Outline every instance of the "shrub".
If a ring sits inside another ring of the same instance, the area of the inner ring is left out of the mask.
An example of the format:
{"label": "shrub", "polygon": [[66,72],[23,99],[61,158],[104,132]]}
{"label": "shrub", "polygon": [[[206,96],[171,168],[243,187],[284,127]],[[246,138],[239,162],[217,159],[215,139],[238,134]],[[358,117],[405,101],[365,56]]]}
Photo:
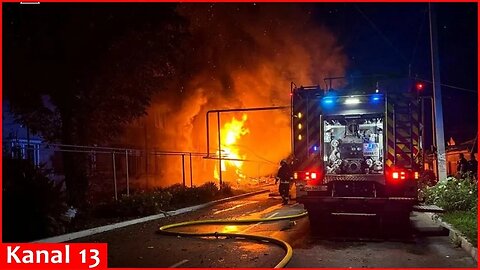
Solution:
{"label": "shrub", "polygon": [[109,218],[110,217],[129,217],[146,216],[160,213],[164,209],[168,208],[172,199],[172,194],[164,190],[159,189],[149,192],[142,192],[134,194],[130,196],[122,195],[118,201],[100,204],[94,212],[96,216]]}
{"label": "shrub", "polygon": [[198,187],[195,186],[191,188],[183,187],[182,185],[178,184],[173,185],[165,189],[165,190],[169,191],[172,195],[172,202],[171,200],[172,205],[178,206],[191,205],[195,203],[200,203],[209,201],[219,196],[219,190],[215,183],[211,182],[207,182],[202,185]]}
{"label": "shrub", "polygon": [[422,191],[426,203],[438,205],[447,211],[453,211],[457,210],[462,211],[470,211],[475,210],[476,212],[478,199],[477,192],[478,188],[476,183],[468,179],[457,179],[453,177],[448,177],[445,182],[440,182],[436,185],[432,187],[425,187]]}
{"label": "shrub", "polygon": [[179,204],[182,205],[193,199],[192,196],[193,195],[191,191],[188,190],[190,189],[180,184],[176,184],[164,189],[172,195],[171,204],[175,205]]}
{"label": "shrub", "polygon": [[3,162],[3,242],[20,242],[36,240],[58,234],[63,233],[65,224],[62,220],[63,214],[66,212],[67,208],[60,184],[56,184],[45,175],[41,170],[36,167],[29,161],[25,160],[5,158]]}
{"label": "shrub", "polygon": [[423,188],[434,186],[437,182],[436,176],[434,172],[431,170],[424,170],[420,175],[419,179],[418,180],[418,184],[421,189],[425,189]]}
{"label": "shrub", "polygon": [[199,187],[198,186],[199,192],[199,198],[202,202],[205,201],[209,201],[219,196],[219,190],[217,186],[214,182],[207,182],[205,183]]}
{"label": "shrub", "polygon": [[185,187],[179,183],[166,188],[158,188],[153,191],[135,193],[129,197],[122,195],[119,200],[101,204],[94,209],[94,214],[99,217],[109,218],[120,217],[131,217],[151,215],[175,208],[207,202],[212,200],[220,196],[229,196],[232,192],[231,187],[227,184],[223,184],[224,190],[220,191],[214,182],[208,182],[198,187]]}
{"label": "shrub", "polygon": [[221,194],[225,196],[229,196],[233,195],[233,191],[231,185],[227,182],[222,182],[220,190]]}

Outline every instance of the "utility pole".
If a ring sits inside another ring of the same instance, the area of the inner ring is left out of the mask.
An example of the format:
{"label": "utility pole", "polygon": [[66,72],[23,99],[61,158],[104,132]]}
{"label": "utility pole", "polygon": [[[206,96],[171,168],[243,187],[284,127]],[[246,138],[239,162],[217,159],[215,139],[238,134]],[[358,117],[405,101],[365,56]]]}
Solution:
{"label": "utility pole", "polygon": [[[219,158],[218,162],[219,170],[219,178],[220,190],[222,187],[222,158],[221,139],[221,129],[220,122],[221,124],[220,117],[220,112],[217,111],[217,119],[218,137],[218,144]],[[208,148],[207,151],[208,153]]]}
{"label": "utility pole", "polygon": [[445,181],[447,176],[446,167],[446,158],[444,134],[443,115],[441,87],[440,72],[440,63],[437,42],[437,32],[436,15],[431,3],[429,3],[430,40],[431,50],[432,77],[433,85],[434,109],[435,115],[434,115],[436,130],[435,134],[437,147],[437,161],[438,177],[439,181]]}

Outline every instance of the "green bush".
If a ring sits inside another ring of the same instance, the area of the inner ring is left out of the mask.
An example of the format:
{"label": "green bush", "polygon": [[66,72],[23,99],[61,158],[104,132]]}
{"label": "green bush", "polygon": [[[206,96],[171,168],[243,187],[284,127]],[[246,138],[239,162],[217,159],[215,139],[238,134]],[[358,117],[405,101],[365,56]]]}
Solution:
{"label": "green bush", "polygon": [[119,198],[119,200],[101,204],[96,207],[94,211],[95,216],[104,218],[127,217],[133,217],[157,214],[161,212],[177,208],[211,201],[220,197],[230,196],[233,194],[232,189],[228,183],[223,183],[221,191],[214,182],[208,182],[198,187],[185,187],[179,183],[166,188],[158,188],[153,191],[135,193],[128,197],[124,195]]}
{"label": "green bush", "polygon": [[427,187],[430,187],[436,185],[437,182],[435,173],[431,170],[426,170],[422,171],[418,180],[418,184],[419,188],[423,189]]}
{"label": "green bush", "polygon": [[440,182],[436,185],[432,187],[427,187],[421,190],[427,204],[434,204],[442,208],[447,211],[476,211],[478,198],[477,193],[478,188],[477,183],[468,179],[457,179],[453,177],[448,177],[445,182]]}
{"label": "green bush", "polygon": [[95,214],[97,216],[106,218],[117,217],[131,217],[144,216],[156,214],[169,207],[172,199],[172,194],[165,190],[158,189],[151,192],[142,192],[134,194],[130,196],[123,195],[115,202],[103,203],[96,207]]}
{"label": "green bush", "polygon": [[219,190],[216,184],[212,182],[207,182],[200,186],[195,186],[191,188],[184,187],[179,184],[174,185],[164,189],[168,191],[172,194],[172,199],[171,204],[177,206],[182,206],[191,205],[197,203],[201,203],[213,200],[219,196]]}
{"label": "green bush", "polygon": [[166,188],[164,189],[172,195],[171,204],[176,205],[184,205],[188,203],[189,201],[193,200],[195,195],[193,193],[190,189],[180,184],[176,184]]}
{"label": "green bush", "polygon": [[3,230],[3,242],[22,242],[35,240],[63,233],[65,229],[65,222],[62,221],[63,215],[66,212],[67,208],[60,184],[56,184],[51,180],[39,169],[33,165],[30,161],[17,159],[4,158],[3,163]]}

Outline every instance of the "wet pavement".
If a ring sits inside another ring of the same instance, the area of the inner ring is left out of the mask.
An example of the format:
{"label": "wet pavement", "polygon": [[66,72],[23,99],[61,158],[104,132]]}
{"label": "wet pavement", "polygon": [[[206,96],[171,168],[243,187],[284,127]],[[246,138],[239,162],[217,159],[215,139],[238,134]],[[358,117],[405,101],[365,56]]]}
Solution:
{"label": "wet pavement", "polygon": [[[287,267],[453,267],[457,268],[468,267],[476,267],[475,261],[460,248],[456,247],[450,242],[447,232],[437,225],[425,214],[413,213],[411,217],[411,226],[407,228],[383,228],[372,218],[335,217],[326,227],[312,228],[307,217],[293,221],[279,221],[271,223],[260,223],[240,225],[204,225],[180,229],[184,231],[245,233],[279,238],[293,245],[294,255]],[[193,220],[210,219],[231,219],[285,216],[302,212],[304,207],[294,202],[282,207],[280,197],[270,197],[266,193],[238,200],[212,206],[194,212],[143,223],[75,240],[75,242],[108,242],[108,267],[221,267],[273,267],[284,257],[284,251],[279,247],[269,243],[241,239],[192,238],[161,235],[156,233],[159,227],[167,224]]]}

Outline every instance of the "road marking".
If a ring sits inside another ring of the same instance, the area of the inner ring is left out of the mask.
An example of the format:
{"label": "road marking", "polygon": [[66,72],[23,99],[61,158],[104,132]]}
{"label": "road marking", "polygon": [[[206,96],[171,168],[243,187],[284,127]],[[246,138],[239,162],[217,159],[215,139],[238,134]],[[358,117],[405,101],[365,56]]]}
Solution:
{"label": "road marking", "polygon": [[[241,231],[241,233],[244,233],[257,226],[263,223],[264,222],[259,222],[257,223],[256,223],[248,227]],[[271,218],[277,215],[279,213],[277,212],[276,212],[268,216],[267,217],[267,218]]]}
{"label": "road marking", "polygon": [[181,261],[173,265],[172,265],[169,267],[167,268],[175,268],[184,264],[190,260],[185,259]]}
{"label": "road marking", "polygon": [[234,209],[242,207],[249,204],[258,203],[258,201],[252,201],[250,202],[245,203],[238,205],[234,206],[229,208],[216,211],[213,213],[214,215],[224,212],[234,210]]}

